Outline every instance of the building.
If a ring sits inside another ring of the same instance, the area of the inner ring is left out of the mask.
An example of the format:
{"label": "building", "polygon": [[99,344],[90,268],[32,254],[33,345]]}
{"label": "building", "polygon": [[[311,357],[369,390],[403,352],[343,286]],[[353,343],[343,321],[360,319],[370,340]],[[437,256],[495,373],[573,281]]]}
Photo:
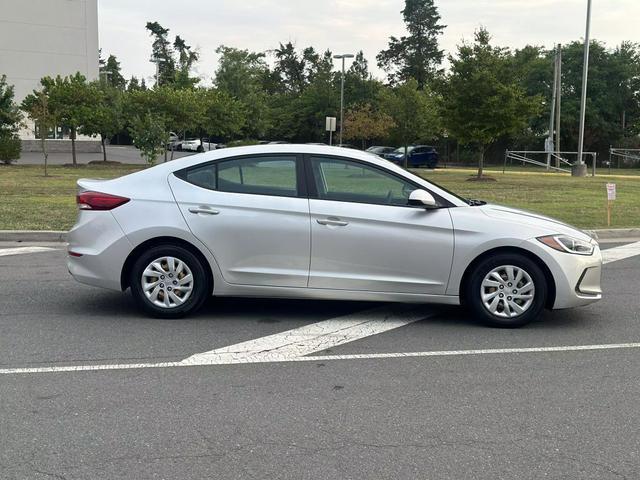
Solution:
{"label": "building", "polygon": [[[27,95],[40,86],[40,79],[45,76],[68,75],[79,72],[91,80],[97,79],[99,74],[99,61],[97,0],[0,0],[0,75],[5,74],[10,85],[14,85],[16,98],[18,104]],[[32,126],[27,126],[21,133],[23,140],[35,139]],[[62,139],[67,135],[58,127],[55,136]]]}

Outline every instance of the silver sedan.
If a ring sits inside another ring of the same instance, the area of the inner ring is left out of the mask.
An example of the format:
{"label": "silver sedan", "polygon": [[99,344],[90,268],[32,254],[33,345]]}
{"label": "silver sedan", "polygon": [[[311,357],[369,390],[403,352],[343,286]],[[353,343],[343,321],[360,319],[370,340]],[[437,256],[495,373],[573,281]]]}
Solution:
{"label": "silver sedan", "polygon": [[273,297],[431,303],[467,305],[479,321],[496,326],[521,326],[539,316],[543,308],[561,309],[586,305],[601,299],[600,277],[602,260],[597,242],[585,233],[563,223],[528,212],[464,199],[377,156],[363,152],[315,145],[264,145],[212,151],[166,163],[113,180],[78,180],[79,217],[69,234],[68,270],[79,282],[116,290],[130,289],[137,304],[146,312],[157,317],[181,317],[199,308],[208,296]]}

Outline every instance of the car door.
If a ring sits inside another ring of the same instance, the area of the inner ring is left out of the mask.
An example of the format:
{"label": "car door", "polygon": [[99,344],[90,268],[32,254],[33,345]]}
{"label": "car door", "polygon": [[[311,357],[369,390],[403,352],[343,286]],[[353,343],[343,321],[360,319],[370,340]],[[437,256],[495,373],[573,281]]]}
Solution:
{"label": "car door", "polygon": [[419,166],[423,165],[427,163],[427,149],[424,147],[415,147],[411,153],[411,162],[410,162],[412,166]]}
{"label": "car door", "polygon": [[418,186],[388,170],[368,163],[340,157],[308,156],[306,161],[309,183],[312,242],[309,287],[320,288],[420,294],[445,294],[452,262],[454,245],[452,219],[441,198],[443,208],[431,210],[408,206],[408,196]]}
{"label": "car door", "polygon": [[216,260],[226,281],[232,284],[270,286],[307,287],[310,255],[310,226],[309,209],[305,183],[302,174],[302,160],[295,155],[261,155],[229,158],[184,169],[168,178],[176,200],[193,234],[210,249]]}

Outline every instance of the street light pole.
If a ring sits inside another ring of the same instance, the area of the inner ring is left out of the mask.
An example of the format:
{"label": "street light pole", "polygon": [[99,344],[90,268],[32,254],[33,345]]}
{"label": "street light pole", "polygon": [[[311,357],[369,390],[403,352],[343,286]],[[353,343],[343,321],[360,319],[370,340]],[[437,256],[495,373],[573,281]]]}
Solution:
{"label": "street light pole", "polygon": [[155,64],[156,73],[155,74],[155,87],[158,87],[159,83],[160,65],[160,59],[157,57],[152,55],[151,59],[150,57],[150,62]]}
{"label": "street light pole", "polygon": [[586,28],[584,50],[583,72],[582,85],[581,105],[578,150],[578,157],[577,162],[572,168],[572,176],[586,176],[587,172],[586,165],[583,160],[584,136],[587,88],[588,72],[589,52],[591,13],[592,0],[587,0],[587,11]]}
{"label": "street light pole", "polygon": [[340,111],[340,123],[339,144],[343,144],[343,129],[344,107],[344,92],[345,70],[345,59],[354,57],[354,54],[343,54],[339,55],[334,55],[334,59],[342,59],[341,78],[341,88]]}

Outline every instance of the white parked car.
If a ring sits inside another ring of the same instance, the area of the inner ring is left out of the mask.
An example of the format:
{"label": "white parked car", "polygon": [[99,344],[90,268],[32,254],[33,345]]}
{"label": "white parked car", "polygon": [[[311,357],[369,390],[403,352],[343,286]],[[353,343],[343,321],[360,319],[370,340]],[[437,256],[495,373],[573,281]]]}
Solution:
{"label": "white parked car", "polygon": [[160,317],[179,317],[198,309],[208,296],[279,297],[454,304],[466,303],[478,319],[497,326],[520,326],[536,318],[545,307],[557,309],[587,305],[600,299],[601,254],[597,242],[585,233],[557,221],[520,210],[466,200],[379,157],[360,151],[312,145],[264,145],[213,151],[169,162],[113,180],[79,180],[79,218],[69,234],[69,271],[80,282],[117,290],[130,288],[137,303],[149,314]]}
{"label": "white parked car", "polygon": [[195,138],[191,138],[182,142],[181,147],[182,150],[198,152],[202,152],[216,149],[216,144],[208,141],[204,139]]}

